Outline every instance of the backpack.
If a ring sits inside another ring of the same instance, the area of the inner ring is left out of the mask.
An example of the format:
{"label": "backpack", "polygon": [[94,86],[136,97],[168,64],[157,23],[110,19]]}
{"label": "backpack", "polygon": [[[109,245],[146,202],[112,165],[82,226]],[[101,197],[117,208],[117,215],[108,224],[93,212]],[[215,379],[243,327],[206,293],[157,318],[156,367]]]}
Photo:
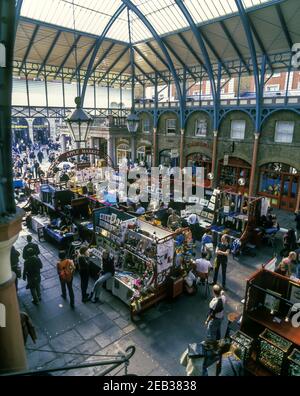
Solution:
{"label": "backpack", "polygon": [[72,280],[75,267],[72,261],[68,259],[66,259],[59,263],[58,262],[59,270],[58,269],[60,280],[65,282],[69,282]]}
{"label": "backpack", "polygon": [[224,306],[223,301],[221,297],[219,297],[215,308],[212,313],[213,318],[215,318],[215,315],[218,313],[222,312],[224,310]]}

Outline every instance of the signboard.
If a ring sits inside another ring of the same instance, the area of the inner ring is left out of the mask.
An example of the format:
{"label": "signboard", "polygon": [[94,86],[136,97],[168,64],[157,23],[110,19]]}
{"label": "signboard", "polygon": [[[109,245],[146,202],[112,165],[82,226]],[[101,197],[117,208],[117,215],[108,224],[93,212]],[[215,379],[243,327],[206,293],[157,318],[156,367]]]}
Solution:
{"label": "signboard", "polygon": [[0,67],[2,68],[6,67],[6,49],[4,44],[2,43],[0,43]]}
{"label": "signboard", "polygon": [[223,165],[226,166],[229,164],[229,155],[227,154],[224,155]]}

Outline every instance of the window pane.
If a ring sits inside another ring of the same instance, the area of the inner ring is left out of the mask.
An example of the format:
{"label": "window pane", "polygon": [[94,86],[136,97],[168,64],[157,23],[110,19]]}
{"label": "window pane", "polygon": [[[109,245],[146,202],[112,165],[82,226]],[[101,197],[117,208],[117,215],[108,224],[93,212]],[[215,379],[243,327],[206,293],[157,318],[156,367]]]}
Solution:
{"label": "window pane", "polygon": [[294,122],[280,121],[279,120],[276,124],[275,138],[275,142],[282,143],[292,143],[293,139],[294,127]]}
{"label": "window pane", "polygon": [[195,136],[206,136],[207,134],[207,124],[206,120],[196,120],[195,125]]}
{"label": "window pane", "polygon": [[236,139],[243,140],[245,135],[246,121],[244,120],[235,120],[231,122],[231,137],[232,139]]}

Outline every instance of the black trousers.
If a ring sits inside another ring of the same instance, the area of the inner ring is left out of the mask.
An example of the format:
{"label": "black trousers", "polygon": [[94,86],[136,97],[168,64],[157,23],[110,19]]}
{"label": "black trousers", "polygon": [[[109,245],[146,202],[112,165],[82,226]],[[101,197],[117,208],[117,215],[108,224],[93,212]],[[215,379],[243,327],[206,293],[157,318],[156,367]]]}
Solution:
{"label": "black trousers", "polygon": [[214,272],[213,283],[217,283],[218,279],[218,275],[220,266],[222,267],[222,284],[224,288],[226,285],[226,278],[227,262],[222,262],[221,264],[218,260]]}
{"label": "black trousers", "polygon": [[62,295],[65,299],[66,297],[66,288],[68,288],[68,291],[70,300],[70,304],[73,305],[74,303],[74,293],[72,285],[73,280],[72,280],[69,282],[67,282],[60,280],[61,285]]}
{"label": "black trousers", "polygon": [[87,272],[80,272],[81,283],[81,287],[82,299],[83,301],[87,296],[87,292],[89,277],[89,273]]}

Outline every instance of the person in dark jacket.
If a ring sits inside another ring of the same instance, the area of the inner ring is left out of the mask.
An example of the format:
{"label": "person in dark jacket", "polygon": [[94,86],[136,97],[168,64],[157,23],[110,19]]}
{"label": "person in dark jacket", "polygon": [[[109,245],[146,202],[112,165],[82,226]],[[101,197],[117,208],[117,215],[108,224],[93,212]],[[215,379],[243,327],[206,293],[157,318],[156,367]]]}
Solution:
{"label": "person in dark jacket", "polygon": [[34,251],[32,248],[27,251],[28,256],[24,263],[23,280],[25,281],[27,278],[27,288],[29,288],[31,292],[33,300],[32,301],[33,304],[38,305],[39,301],[41,301],[41,293],[40,286],[41,280],[40,271],[42,268],[42,263],[40,259],[36,256]]}
{"label": "person in dark jacket", "polygon": [[37,154],[38,160],[41,165],[44,158],[44,156],[41,150],[39,150]]}
{"label": "person in dark jacket", "polygon": [[112,277],[113,277],[115,272],[114,265],[114,261],[113,259],[109,257],[109,255],[108,251],[104,251],[102,255],[102,270],[98,279],[95,283],[91,293],[89,299],[91,299],[93,303],[96,303],[100,301],[99,298],[101,287],[104,283],[106,281]]}
{"label": "person in dark jacket", "polygon": [[20,254],[16,249],[14,246],[12,246],[10,256],[11,267],[11,271],[15,273],[16,277],[15,282],[16,287],[16,291],[18,291],[18,278],[21,278],[21,269],[19,265],[19,260]]}
{"label": "person in dark jacket", "polygon": [[32,237],[33,236],[29,235],[27,237],[27,242],[28,242],[26,246],[24,247],[23,252],[23,259],[25,260],[29,257],[28,254],[28,250],[33,248],[35,256],[37,256],[41,253],[40,252],[38,245],[32,242]]}
{"label": "person in dark jacket", "polygon": [[296,227],[297,237],[299,241],[300,237],[300,211],[299,211],[295,213],[295,217]]}
{"label": "person in dark jacket", "polygon": [[81,282],[82,303],[88,302],[89,296],[87,292],[89,277],[89,268],[88,251],[88,247],[84,246],[80,248],[79,252],[78,261],[79,271]]}

